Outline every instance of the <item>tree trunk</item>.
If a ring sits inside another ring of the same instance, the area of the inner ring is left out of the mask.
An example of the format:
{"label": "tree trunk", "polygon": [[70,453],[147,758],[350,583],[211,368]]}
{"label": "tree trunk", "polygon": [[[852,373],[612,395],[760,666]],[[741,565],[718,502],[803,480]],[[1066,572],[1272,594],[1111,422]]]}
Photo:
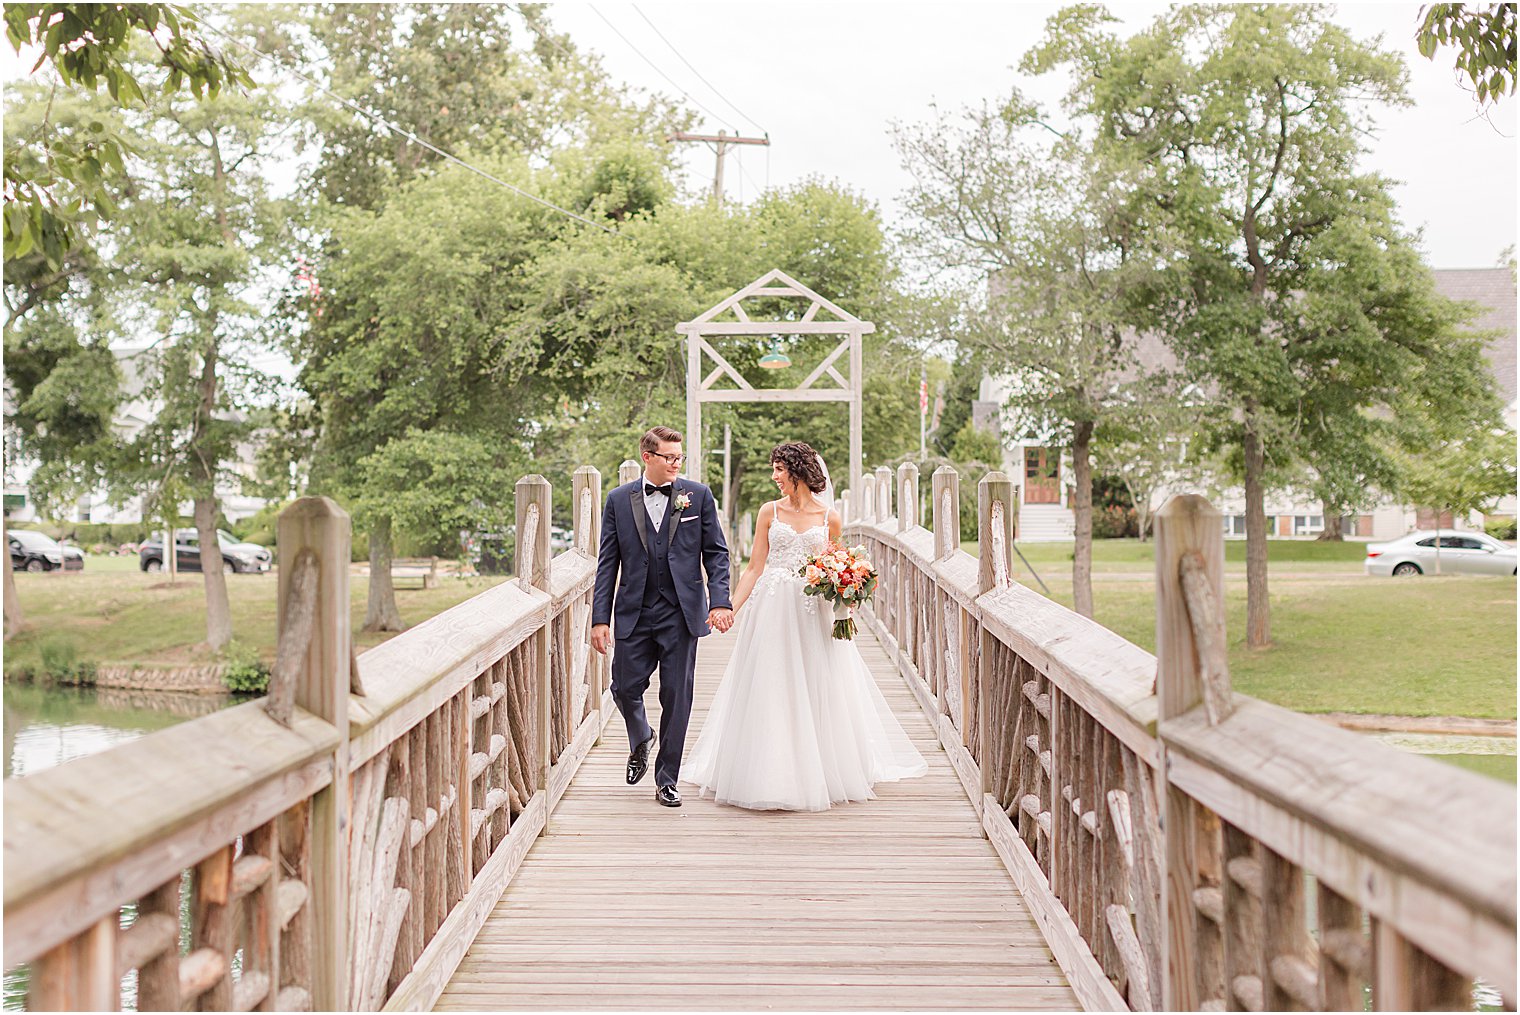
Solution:
{"label": "tree trunk", "polygon": [[1317,541],[1345,541],[1342,529],[1342,515],[1327,502],[1322,502],[1322,515],[1324,523],[1324,528],[1321,534],[1317,537]]}
{"label": "tree trunk", "polygon": [[232,639],[232,628],[226,578],[223,569],[223,560],[216,531],[217,499],[212,495],[196,497],[194,501],[194,515],[199,542],[206,601],[207,644],[212,651],[221,651]]}
{"label": "tree trunk", "polygon": [[[218,349],[216,343],[214,319],[208,329],[208,346],[203,355],[202,371],[198,383],[198,406],[190,436],[191,469],[195,479],[194,516],[198,537],[206,601],[207,644],[212,652],[220,651],[232,638],[230,610],[219,542],[216,533],[217,500],[215,490],[217,462],[211,459],[207,446],[211,439],[210,431],[216,406]],[[175,554],[172,528],[166,554]]]}
{"label": "tree trunk", "polygon": [[1267,551],[1263,479],[1265,469],[1264,450],[1252,406],[1247,406],[1246,427],[1243,443],[1245,482],[1247,556],[1247,645],[1254,648],[1270,645],[1270,617],[1268,596]]}
{"label": "tree trunk", "polygon": [[1148,541],[1148,537],[1151,524],[1150,491],[1146,491],[1144,498],[1132,498],[1137,517],[1137,533],[1139,541],[1143,543]]}
{"label": "tree trunk", "polygon": [[1072,447],[1074,481],[1075,542],[1073,560],[1073,590],[1075,611],[1084,617],[1093,618],[1092,573],[1092,478],[1090,456],[1090,448],[1094,427],[1092,421],[1079,421],[1075,426]]}
{"label": "tree trunk", "polygon": [[382,516],[372,525],[369,536],[369,560],[370,572],[366,615],[363,630],[371,632],[385,631],[398,632],[405,630],[406,625],[400,616],[394,593],[391,570],[393,556],[392,543],[392,524],[390,516]]}
{"label": "tree trunk", "polygon": [[[21,605],[17,596],[13,569],[7,548],[7,562],[5,571],[3,595],[5,624],[4,638],[8,638],[20,632],[25,626]],[[0,536],[5,533],[4,525],[0,522]],[[5,541],[8,548],[8,537]],[[10,728],[7,722],[8,733]]]}

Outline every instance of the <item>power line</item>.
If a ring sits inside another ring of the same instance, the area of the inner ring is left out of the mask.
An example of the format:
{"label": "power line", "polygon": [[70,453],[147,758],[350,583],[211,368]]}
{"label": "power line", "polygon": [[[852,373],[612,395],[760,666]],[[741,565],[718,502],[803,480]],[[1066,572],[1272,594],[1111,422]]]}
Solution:
{"label": "power line", "polygon": [[767,132],[752,118],[747,115],[709,81],[690,63],[676,46],[672,44],[636,4],[629,4],[632,8],[679,59],[708,87],[745,120],[763,133]]}
{"label": "power line", "polygon": [[[737,160],[741,173],[757,191],[757,196],[765,190],[760,185],[748,171],[744,164],[741,151],[736,151]],[[767,145],[767,160],[769,156],[769,149]],[[744,200],[741,193],[741,201]]]}
{"label": "power line", "polygon": [[[281,68],[275,63],[276,69],[284,69],[352,111],[389,130],[433,152],[441,157],[502,187],[564,216],[614,235],[619,235],[617,231],[557,205],[499,178],[493,174],[461,159],[409,131],[339,95],[294,67]],[[274,61],[271,56],[245,43],[203,19],[202,26],[262,60]]]}
{"label": "power line", "polygon": [[655,71],[680,93],[719,123],[724,122],[726,118],[720,116],[699,101],[677,83],[640,50],[609,20],[593,4],[587,4],[588,8],[594,13],[621,39]]}

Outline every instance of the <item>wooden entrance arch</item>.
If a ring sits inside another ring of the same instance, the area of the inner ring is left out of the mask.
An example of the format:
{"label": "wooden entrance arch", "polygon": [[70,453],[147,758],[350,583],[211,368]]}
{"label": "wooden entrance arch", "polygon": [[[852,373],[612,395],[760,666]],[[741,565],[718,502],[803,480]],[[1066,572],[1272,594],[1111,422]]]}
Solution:
{"label": "wooden entrance arch", "polygon": [[[861,320],[776,268],[738,291],[694,319],[677,325],[677,332],[687,337],[687,476],[697,480],[703,475],[702,406],[709,402],[848,402],[850,407],[849,433],[850,439],[849,488],[858,488],[862,466],[862,335],[875,331],[874,323]],[[778,336],[782,335],[840,335],[839,344],[814,366],[803,381],[791,388],[755,388],[708,340],[710,336]],[[800,317],[793,320],[751,321],[741,303],[749,297],[785,297],[809,301]],[[734,386],[717,386],[726,376]],[[838,364],[847,352],[843,374]],[[714,364],[705,375],[707,358]]]}

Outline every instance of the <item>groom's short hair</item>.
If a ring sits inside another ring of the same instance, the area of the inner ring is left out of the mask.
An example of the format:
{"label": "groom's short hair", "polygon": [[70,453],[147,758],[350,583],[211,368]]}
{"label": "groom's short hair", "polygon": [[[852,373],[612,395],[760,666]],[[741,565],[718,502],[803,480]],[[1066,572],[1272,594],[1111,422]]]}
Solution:
{"label": "groom's short hair", "polygon": [[640,443],[641,452],[658,453],[661,443],[675,442],[680,443],[684,441],[683,435],[678,431],[666,426],[656,426],[645,433],[642,437]]}

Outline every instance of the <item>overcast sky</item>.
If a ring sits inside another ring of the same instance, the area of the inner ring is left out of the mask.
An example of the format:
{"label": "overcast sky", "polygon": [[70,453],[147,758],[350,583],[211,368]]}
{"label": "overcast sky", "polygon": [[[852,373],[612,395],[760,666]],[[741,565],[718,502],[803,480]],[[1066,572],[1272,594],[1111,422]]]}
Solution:
{"label": "overcast sky", "polygon": [[[926,120],[931,102],[946,110],[1006,95],[1015,86],[1054,108],[1062,87],[1054,76],[1033,78],[1015,70],[1020,57],[1039,37],[1056,4],[824,2],[551,3],[552,20],[582,47],[600,53],[610,74],[638,88],[679,95],[661,71],[717,116],[702,113],[699,130],[770,134],[771,147],[735,147],[743,172],[729,158],[724,188],[730,200],[749,199],[768,182],[773,187],[815,175],[837,179],[879,204],[890,223],[898,214],[897,200],[909,182],[888,139],[891,120]],[[1449,52],[1427,61],[1413,45],[1418,4],[1364,3],[1337,5],[1334,18],[1363,40],[1382,34],[1384,47],[1405,55],[1414,106],[1377,112],[1378,133],[1366,165],[1399,181],[1396,194],[1404,224],[1424,229],[1424,249],[1433,267],[1492,266],[1516,237],[1516,103],[1508,98],[1485,118],[1477,114],[1474,96],[1456,83]],[[714,158],[706,146],[686,145],[691,183],[710,187]],[[1130,31],[1140,28],[1164,8],[1157,4],[1114,4]]]}
{"label": "overcast sky", "polygon": [[[785,185],[814,175],[839,180],[878,205],[890,225],[898,222],[899,198],[909,182],[890,143],[890,122],[927,120],[932,102],[947,110],[1006,96],[1015,86],[1054,110],[1064,86],[1058,76],[1030,77],[1014,69],[1023,53],[1037,41],[1057,4],[934,2],[698,2],[566,2],[550,3],[552,20],[583,48],[598,52],[611,75],[637,89],[663,92],[699,110],[698,130],[769,134],[771,146],[732,147],[725,178],[727,200],[750,201],[763,187]],[[1516,102],[1510,97],[1480,116],[1472,93],[1458,84],[1447,50],[1431,61],[1419,55],[1412,40],[1420,6],[1412,3],[1353,3],[1334,6],[1334,18],[1363,40],[1382,35],[1384,47],[1402,53],[1410,72],[1411,107],[1381,109],[1366,165],[1398,181],[1396,194],[1403,223],[1423,230],[1423,249],[1433,267],[1493,266],[1516,238]],[[705,144],[684,144],[688,180],[694,191],[710,188],[715,158]],[[1110,4],[1133,32],[1165,8],[1158,3]],[[24,53],[24,64],[4,45],[0,74],[7,82],[27,72],[34,56]]]}

